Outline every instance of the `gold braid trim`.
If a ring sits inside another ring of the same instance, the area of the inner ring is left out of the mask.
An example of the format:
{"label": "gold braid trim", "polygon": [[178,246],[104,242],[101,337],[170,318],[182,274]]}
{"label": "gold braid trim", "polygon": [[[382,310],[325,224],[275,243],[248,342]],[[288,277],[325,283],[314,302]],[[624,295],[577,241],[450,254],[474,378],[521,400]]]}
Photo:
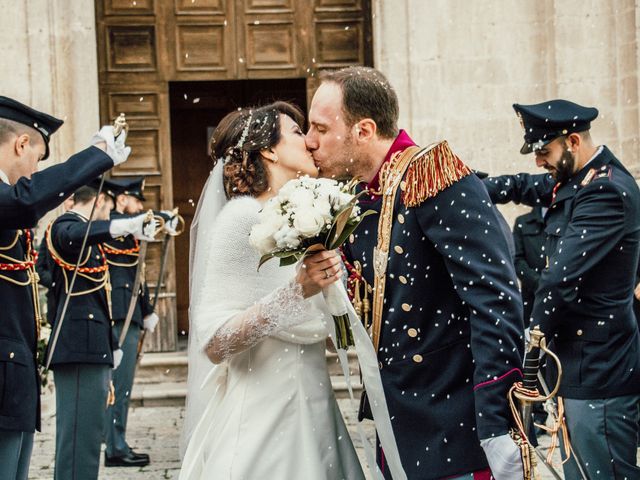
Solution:
{"label": "gold braid trim", "polygon": [[470,169],[451,151],[447,141],[443,141],[422,155],[412,159],[411,163],[407,169],[402,196],[403,203],[408,207],[414,207],[419,205],[427,199],[435,196],[440,192],[471,173]]}

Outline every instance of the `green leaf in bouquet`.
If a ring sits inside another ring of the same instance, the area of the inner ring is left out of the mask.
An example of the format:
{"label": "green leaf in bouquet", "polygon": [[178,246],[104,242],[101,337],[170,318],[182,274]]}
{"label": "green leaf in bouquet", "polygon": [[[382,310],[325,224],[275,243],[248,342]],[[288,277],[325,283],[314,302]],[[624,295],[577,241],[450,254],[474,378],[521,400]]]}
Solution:
{"label": "green leaf in bouquet", "polygon": [[367,210],[367,211],[359,215],[359,220],[352,223],[348,223],[339,236],[333,241],[328,240],[329,244],[327,248],[331,250],[338,248],[344,244],[349,237],[355,230],[360,224],[362,220],[367,216],[377,213],[376,211],[372,210]]}
{"label": "green leaf in bouquet", "polygon": [[295,264],[298,260],[298,256],[296,255],[289,255],[291,256],[281,257],[280,260],[279,266],[282,267],[291,265]]}
{"label": "green leaf in bouquet", "polygon": [[302,251],[296,250],[291,250],[289,251],[281,251],[271,252],[266,254],[261,257],[258,265],[257,270],[259,270],[263,264],[270,260],[274,258],[280,258],[281,260],[280,264],[282,267],[282,259],[294,256],[294,260],[290,264],[295,263],[298,259],[298,258],[302,253]]}
{"label": "green leaf in bouquet", "polygon": [[303,255],[302,253],[302,258],[310,254],[316,253],[320,251],[325,250],[325,246],[323,244],[319,243],[314,243],[304,250]]}
{"label": "green leaf in bouquet", "polygon": [[334,239],[340,236],[344,228],[348,222],[350,218],[351,213],[357,200],[355,196],[335,217],[334,221],[328,234],[326,240],[325,247],[329,248],[330,244],[334,243]]}

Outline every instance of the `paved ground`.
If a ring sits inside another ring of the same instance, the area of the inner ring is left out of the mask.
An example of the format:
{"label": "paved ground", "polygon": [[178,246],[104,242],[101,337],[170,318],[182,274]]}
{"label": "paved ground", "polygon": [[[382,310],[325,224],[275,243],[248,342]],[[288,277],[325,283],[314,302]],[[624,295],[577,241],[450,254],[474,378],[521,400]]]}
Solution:
{"label": "paved ground", "polygon": [[[128,438],[133,447],[140,451],[149,452],[153,462],[145,468],[101,468],[100,480],[145,480],[176,479],[180,467],[178,449],[178,442],[183,420],[184,407],[140,407],[131,410],[130,414]],[[43,433],[37,435],[31,464],[30,479],[49,480],[53,478],[53,460],[55,437],[55,417],[48,415],[43,424]],[[353,416],[347,413],[346,421],[364,465],[363,451],[356,430]],[[549,480],[553,478],[543,466],[539,468],[542,480]],[[350,412],[348,400],[339,400],[342,411]],[[374,435],[372,424],[368,423],[364,428],[371,439]],[[547,442],[550,437],[545,437]]]}

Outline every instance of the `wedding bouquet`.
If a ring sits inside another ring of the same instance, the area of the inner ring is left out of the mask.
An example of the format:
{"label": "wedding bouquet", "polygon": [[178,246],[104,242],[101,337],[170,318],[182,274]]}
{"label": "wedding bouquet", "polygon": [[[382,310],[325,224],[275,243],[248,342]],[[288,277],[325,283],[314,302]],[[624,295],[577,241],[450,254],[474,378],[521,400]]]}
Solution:
{"label": "wedding bouquet", "polygon": [[[329,179],[304,177],[288,181],[279,191],[277,195],[269,199],[259,214],[260,222],[253,226],[250,236],[250,242],[262,255],[258,268],[271,258],[279,258],[281,267],[294,264],[309,254],[322,249],[332,250],[340,247],[349,237],[365,216],[374,212],[370,211],[362,213],[356,203],[359,196],[355,194],[356,181],[342,183]],[[322,291],[335,323],[337,348],[346,348],[355,343],[348,323],[347,306],[347,298],[342,282],[335,282]]]}

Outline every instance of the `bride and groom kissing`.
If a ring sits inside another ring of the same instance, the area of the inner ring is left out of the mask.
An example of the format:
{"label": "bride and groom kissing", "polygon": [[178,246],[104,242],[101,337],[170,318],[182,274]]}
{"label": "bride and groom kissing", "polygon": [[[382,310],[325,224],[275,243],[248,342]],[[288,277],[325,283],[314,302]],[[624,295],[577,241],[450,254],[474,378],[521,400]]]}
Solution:
{"label": "bride and groom kissing", "polygon": [[[512,421],[506,393],[521,376],[523,322],[521,301],[506,239],[484,185],[444,142],[425,149],[418,148],[406,132],[397,128],[399,108],[395,90],[380,72],[367,67],[352,67],[324,74],[311,103],[306,134],[301,130],[305,119],[298,108],[283,101],[227,114],[212,135],[211,149],[215,164],[201,196],[191,232],[189,373],[187,407],[183,436],[184,457],[180,479],[361,479],[365,476],[334,397],[325,360],[328,315],[320,291],[349,272],[369,287],[373,304],[371,334],[377,358],[376,372],[380,377],[400,461],[394,462],[378,442],[375,478],[414,479],[449,478],[523,478],[519,449],[508,434]],[[248,238],[263,206],[286,182],[304,175],[341,179],[359,178],[368,190],[359,200],[361,206],[377,213],[367,216],[343,248],[345,263],[337,252],[325,250],[306,257],[298,267],[267,264],[256,270],[260,257]],[[369,416],[371,410],[365,395],[359,415]]]}

